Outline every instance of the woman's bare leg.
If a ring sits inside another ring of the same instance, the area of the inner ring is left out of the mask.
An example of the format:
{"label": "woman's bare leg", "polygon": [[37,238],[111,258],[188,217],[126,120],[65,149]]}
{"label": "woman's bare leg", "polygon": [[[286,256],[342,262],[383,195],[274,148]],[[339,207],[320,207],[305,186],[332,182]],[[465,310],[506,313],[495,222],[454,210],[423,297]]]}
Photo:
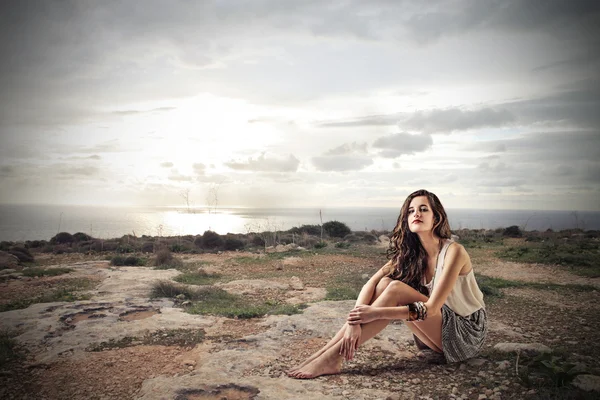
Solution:
{"label": "woman's bare leg", "polygon": [[[330,341],[323,347],[312,355],[302,363],[296,367],[288,371],[288,374],[292,373],[298,370],[318,357],[334,345],[343,338],[348,324],[344,323],[342,327]],[[370,306],[384,291],[392,280],[391,278],[385,277],[380,280],[380,281],[376,287],[372,299],[368,302]]]}
{"label": "woman's bare leg", "polygon": [[[406,322],[406,324],[417,337],[426,345],[431,349],[439,353],[443,353],[442,349],[441,328],[441,313],[440,315],[426,319],[428,321],[410,322]],[[439,325],[440,329],[436,329]],[[439,323],[437,320],[439,316]],[[423,323],[427,322],[427,324]]]}
{"label": "woman's bare leg", "polygon": [[[340,373],[343,358],[338,354],[341,346],[341,341],[338,341],[318,357],[303,367],[289,374],[293,378],[308,379],[323,375]],[[392,282],[394,283],[389,284],[383,293],[373,302],[372,306],[388,307],[411,303],[417,301],[426,301],[427,297],[405,284],[397,281]],[[390,320],[378,320],[365,324],[361,324],[362,332],[359,345],[372,338],[380,332],[389,324]],[[428,330],[435,330],[435,323],[440,324],[437,328],[440,332],[441,338],[441,316],[438,315],[423,322],[429,322],[428,326]]]}

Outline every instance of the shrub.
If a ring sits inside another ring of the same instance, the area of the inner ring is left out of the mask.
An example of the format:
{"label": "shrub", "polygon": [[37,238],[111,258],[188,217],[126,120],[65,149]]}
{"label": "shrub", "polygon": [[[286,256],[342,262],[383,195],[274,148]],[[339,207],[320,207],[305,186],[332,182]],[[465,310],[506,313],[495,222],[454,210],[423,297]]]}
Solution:
{"label": "shrub", "polygon": [[224,242],[224,249],[226,250],[233,251],[237,250],[245,248],[244,247],[244,242],[241,240],[233,238],[226,238]]}
{"label": "shrub", "polygon": [[154,252],[154,243],[152,242],[144,242],[141,247],[141,251],[145,253],[150,253]]}
{"label": "shrub", "polygon": [[515,225],[505,228],[504,231],[502,233],[503,236],[512,237],[522,237],[522,233],[519,227]]}
{"label": "shrub", "polygon": [[11,242],[6,241],[2,241],[1,243],[0,241],[0,251],[8,251],[13,245],[13,243]]}
{"label": "shrub", "polygon": [[351,233],[352,233],[349,227],[345,224],[341,222],[337,221],[330,221],[323,224],[323,228],[326,233],[331,237],[337,237],[342,238]]}
{"label": "shrub", "polygon": [[60,244],[62,245],[57,245],[52,248],[52,252],[53,254],[57,254],[72,253],[73,251],[70,247],[64,244]]}
{"label": "shrub", "polygon": [[33,262],[34,260],[33,256],[32,255],[29,250],[23,247],[15,246],[14,246],[7,252],[15,256],[19,259],[20,262]]}
{"label": "shrub", "polygon": [[338,248],[345,249],[350,247],[351,245],[350,243],[346,242],[337,242],[336,244],[335,242],[335,247]]}
{"label": "shrub", "polygon": [[294,227],[289,230],[290,234],[291,233],[299,234],[306,233],[310,235],[320,236],[321,232],[321,226],[319,225],[303,225],[299,227]]}
{"label": "shrub", "polygon": [[251,241],[252,245],[257,246],[264,247],[266,243],[264,239],[261,237],[257,235],[253,235]]}
{"label": "shrub", "polygon": [[163,248],[157,252],[152,264],[156,267],[168,268],[181,266],[183,264],[181,260],[173,256],[171,252],[167,248]]}
{"label": "shrub", "polygon": [[205,231],[203,235],[202,236],[202,247],[208,249],[213,249],[218,248],[222,246],[224,242],[222,237],[217,233],[209,230],[210,231]]}
{"label": "shrub", "polygon": [[123,257],[125,256],[123,256],[118,255],[111,258],[110,264],[116,266],[141,266],[145,265],[145,260],[139,257],[131,256]]}
{"label": "shrub", "polygon": [[74,236],[67,232],[61,232],[56,235],[50,239],[50,243],[53,244],[70,244],[74,242],[75,241]]}
{"label": "shrub", "polygon": [[75,242],[80,242],[92,240],[93,238],[89,235],[85,233],[80,232],[76,232],[78,233],[73,234],[73,238]]}
{"label": "shrub", "polygon": [[26,247],[29,248],[40,248],[48,244],[49,243],[44,240],[35,240],[31,241],[27,241],[26,243]]}
{"label": "shrub", "polygon": [[315,244],[314,245],[313,247],[317,249],[321,249],[327,247],[327,242],[319,242]]}

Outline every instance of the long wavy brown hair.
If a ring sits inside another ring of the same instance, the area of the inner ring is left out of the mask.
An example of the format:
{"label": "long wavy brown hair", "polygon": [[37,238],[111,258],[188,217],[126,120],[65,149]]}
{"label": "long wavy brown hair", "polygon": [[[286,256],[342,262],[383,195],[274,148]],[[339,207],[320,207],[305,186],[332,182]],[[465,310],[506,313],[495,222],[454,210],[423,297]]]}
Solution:
{"label": "long wavy brown hair", "polygon": [[427,269],[428,256],[417,234],[410,231],[408,223],[408,210],[411,202],[415,197],[424,196],[428,198],[431,210],[433,211],[434,219],[433,231],[436,236],[442,239],[451,239],[451,233],[447,215],[441,203],[436,195],[426,190],[422,189],[410,194],[406,199],[401,209],[397,222],[390,239],[390,245],[387,251],[387,256],[391,261],[386,272],[386,276],[396,280],[402,281],[422,293],[427,295],[426,290],[422,283]]}

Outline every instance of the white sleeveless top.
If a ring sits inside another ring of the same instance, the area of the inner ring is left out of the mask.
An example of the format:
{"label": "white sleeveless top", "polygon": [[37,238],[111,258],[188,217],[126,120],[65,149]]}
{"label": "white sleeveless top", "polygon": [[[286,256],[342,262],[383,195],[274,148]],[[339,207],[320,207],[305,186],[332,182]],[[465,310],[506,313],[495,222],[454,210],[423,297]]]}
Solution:
{"label": "white sleeveless top", "polygon": [[[467,274],[458,276],[454,287],[446,299],[445,304],[457,314],[461,316],[465,317],[480,309],[485,307],[483,299],[483,294],[479,288],[474,275],[473,269]],[[454,241],[447,239],[438,256],[436,268],[434,276],[430,282],[423,285],[428,288],[431,296],[434,283],[440,278],[443,267],[445,256],[448,248]]]}

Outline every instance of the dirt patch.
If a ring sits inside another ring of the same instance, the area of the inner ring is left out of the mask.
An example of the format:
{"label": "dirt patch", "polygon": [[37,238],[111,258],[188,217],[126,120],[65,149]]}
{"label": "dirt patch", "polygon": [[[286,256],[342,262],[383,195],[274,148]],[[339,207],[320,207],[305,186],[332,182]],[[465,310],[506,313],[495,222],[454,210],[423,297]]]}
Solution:
{"label": "dirt patch", "polygon": [[593,278],[577,276],[569,271],[568,267],[563,267],[559,266],[502,261],[497,259],[490,259],[479,263],[474,263],[475,272],[488,276],[510,280],[514,280],[526,282],[551,283],[564,284],[593,285],[600,288],[600,278]]}
{"label": "dirt patch", "polygon": [[241,386],[233,384],[229,384],[227,385],[223,385],[203,388],[201,389],[189,389],[179,392],[175,399],[176,400],[221,400],[225,399],[230,400],[254,400],[260,391],[257,388],[248,386]]}

